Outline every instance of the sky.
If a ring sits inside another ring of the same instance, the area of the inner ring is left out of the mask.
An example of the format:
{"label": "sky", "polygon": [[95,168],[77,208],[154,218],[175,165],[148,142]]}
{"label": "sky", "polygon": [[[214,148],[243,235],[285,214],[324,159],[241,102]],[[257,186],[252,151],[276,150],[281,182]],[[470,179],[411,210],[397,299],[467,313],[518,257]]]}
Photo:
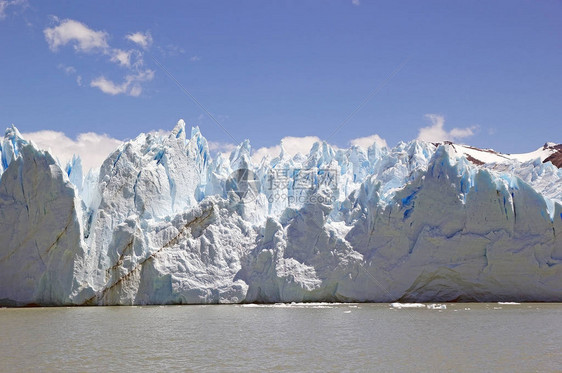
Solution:
{"label": "sky", "polygon": [[449,140],[508,153],[530,152],[548,141],[562,144],[562,1],[376,1],[360,0],[240,1],[98,2],[15,0],[0,0],[0,127],[16,126],[25,136],[65,160],[79,152],[87,166],[95,166],[122,141],[136,137],[141,132],[171,130],[181,117],[190,126],[198,125],[214,151],[227,151],[245,139],[250,139],[255,156],[278,153],[280,140],[290,152],[307,151],[316,140],[324,140],[337,147],[368,146],[374,142],[390,146],[416,139],[431,141]]}

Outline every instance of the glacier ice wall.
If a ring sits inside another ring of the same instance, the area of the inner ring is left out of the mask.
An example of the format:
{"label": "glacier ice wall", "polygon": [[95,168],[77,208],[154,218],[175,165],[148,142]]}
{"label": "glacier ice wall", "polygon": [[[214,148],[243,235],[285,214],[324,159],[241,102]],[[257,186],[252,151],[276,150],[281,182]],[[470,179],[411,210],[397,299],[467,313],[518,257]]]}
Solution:
{"label": "glacier ice wall", "polygon": [[252,163],[250,142],[245,141],[232,152],[211,157],[207,141],[195,127],[188,138],[183,120],[167,135],[142,134],[115,150],[98,169],[84,174],[79,157],[64,165],[22,138],[16,128],[9,128],[0,146],[0,305],[46,304],[53,305],[171,304],[316,301],[442,301],[465,300],[488,301],[562,301],[562,172],[550,162],[511,159],[503,163],[476,162],[450,143],[434,144],[417,141],[402,143],[391,149],[381,147],[336,149],[325,143],[316,143],[308,155],[289,156],[282,148],[279,156]]}
{"label": "glacier ice wall", "polygon": [[0,185],[0,302],[7,304],[72,304],[70,297],[77,285],[74,275],[80,271],[80,263],[84,253],[82,234],[80,201],[77,196],[75,188],[69,181],[62,170],[48,153],[37,151],[32,145],[28,145],[20,139],[16,139],[9,150],[8,157],[4,158],[8,166],[1,176]]}

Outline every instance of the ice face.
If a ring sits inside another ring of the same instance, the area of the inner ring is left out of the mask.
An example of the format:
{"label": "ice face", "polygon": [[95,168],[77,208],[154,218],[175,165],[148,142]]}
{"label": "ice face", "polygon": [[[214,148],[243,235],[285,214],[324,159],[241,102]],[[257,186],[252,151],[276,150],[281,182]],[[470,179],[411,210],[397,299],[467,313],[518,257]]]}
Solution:
{"label": "ice face", "polygon": [[562,171],[547,161],[547,147],[530,155],[509,156],[450,143],[403,142],[391,149],[374,144],[368,148],[335,149],[325,142],[315,143],[308,155],[289,156],[281,145],[280,155],[253,163],[248,139],[228,154],[211,155],[207,141],[196,126],[187,137],[185,121],[180,120],[169,135],[142,134],[113,151],[100,168],[83,173],[79,157],[63,167],[50,155],[24,140],[15,127],[9,128],[0,144],[1,167],[0,194],[0,304],[154,304],[316,301],[384,301],[513,300],[562,301],[562,255]]}
{"label": "ice face", "polygon": [[9,304],[19,305],[32,303],[47,304],[71,304],[71,293],[79,290],[73,274],[81,270],[81,262],[84,256],[84,246],[82,240],[81,210],[74,186],[68,180],[66,175],[49,153],[38,151],[32,146],[15,141],[15,146],[10,148],[12,158],[0,181],[0,298]]}

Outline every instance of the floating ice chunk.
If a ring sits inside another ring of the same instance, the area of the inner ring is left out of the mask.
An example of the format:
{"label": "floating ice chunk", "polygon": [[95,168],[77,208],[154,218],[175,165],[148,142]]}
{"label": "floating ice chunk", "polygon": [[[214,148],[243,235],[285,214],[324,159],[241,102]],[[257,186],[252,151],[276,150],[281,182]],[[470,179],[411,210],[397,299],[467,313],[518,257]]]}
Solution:
{"label": "floating ice chunk", "polygon": [[425,308],[426,306],[425,304],[421,303],[400,303],[396,302],[390,304],[391,307],[396,309],[409,308]]}
{"label": "floating ice chunk", "polygon": [[447,309],[447,306],[444,304],[430,304],[426,306],[428,309],[437,310],[443,310]]}

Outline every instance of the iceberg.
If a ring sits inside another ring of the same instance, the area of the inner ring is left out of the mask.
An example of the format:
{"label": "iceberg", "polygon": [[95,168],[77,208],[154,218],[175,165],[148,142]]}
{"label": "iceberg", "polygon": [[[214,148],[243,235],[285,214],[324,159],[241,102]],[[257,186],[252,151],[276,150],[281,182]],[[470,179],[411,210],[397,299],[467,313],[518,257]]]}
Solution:
{"label": "iceberg", "polygon": [[15,127],[8,128],[0,146],[0,305],[132,305],[161,304],[357,302],[382,302],[398,305],[460,301],[518,302],[525,301],[562,301],[562,171],[557,161],[562,147],[549,143],[531,154],[508,155],[453,143],[402,142],[393,148],[380,147],[337,149],[322,141],[315,144],[308,155],[289,156],[282,147],[278,157],[252,162],[250,141],[244,141],[230,153],[212,157],[207,141],[196,126],[189,135],[183,119],[166,135],[142,134],[118,147],[97,169],[84,172],[78,156],[65,165],[23,138]]}

